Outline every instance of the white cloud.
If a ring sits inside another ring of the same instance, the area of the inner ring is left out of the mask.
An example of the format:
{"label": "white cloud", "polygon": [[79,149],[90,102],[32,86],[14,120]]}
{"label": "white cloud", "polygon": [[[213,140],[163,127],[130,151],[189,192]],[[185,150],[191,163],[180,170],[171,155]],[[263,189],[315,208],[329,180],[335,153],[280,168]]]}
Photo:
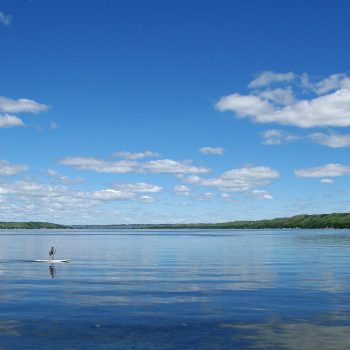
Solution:
{"label": "white cloud", "polygon": [[268,185],[272,179],[275,179],[279,177],[279,173],[275,170],[268,167],[262,166],[258,166],[256,167],[249,167],[230,170],[225,172],[218,177],[206,179],[202,178],[191,179],[191,177],[184,177],[181,179],[185,182],[189,182],[198,185],[210,187],[214,187],[223,192],[243,192],[248,191],[256,187],[261,186]]}
{"label": "white cloud", "polygon": [[83,191],[70,188],[64,185],[50,184],[36,181],[26,180],[19,180],[11,182],[0,182],[0,194],[2,202],[6,203],[7,207],[13,210],[19,210],[22,212],[29,208],[46,212],[60,213],[70,211],[76,212],[82,209],[90,208],[103,205],[105,203],[113,201],[125,201],[152,202],[153,198],[142,193],[140,195],[137,190],[130,190],[130,186],[124,190],[119,190],[110,188],[94,191]]}
{"label": "white cloud", "polygon": [[262,132],[261,135],[263,139],[263,144],[270,145],[276,145],[288,142],[292,142],[298,140],[300,137],[285,132],[285,131],[275,129],[271,129]]}
{"label": "white cloud", "polygon": [[18,173],[28,170],[28,166],[24,165],[14,165],[4,160],[0,160],[0,176],[12,176],[17,174]]}
{"label": "white cloud", "polygon": [[185,196],[189,196],[190,194],[191,189],[187,186],[183,185],[177,185],[179,186],[175,186],[174,189],[175,193],[179,195]]}
{"label": "white cloud", "polygon": [[130,161],[108,161],[87,157],[65,157],[58,162],[61,164],[71,166],[78,169],[83,170],[88,170],[97,172],[102,173],[114,173],[118,174],[127,173],[134,171],[137,163]]}
{"label": "white cloud", "polygon": [[254,80],[250,82],[248,86],[251,88],[255,88],[269,85],[273,83],[290,82],[297,77],[296,76],[295,74],[291,72],[285,73],[278,73],[271,71],[265,71],[263,72],[258,74]]}
{"label": "white cloud", "polygon": [[324,178],[341,176],[350,175],[350,166],[348,165],[344,165],[336,163],[330,163],[325,165],[317,167],[301,169],[294,172],[297,177],[303,177],[320,178],[320,177]]}
{"label": "white cloud", "polygon": [[125,173],[162,173],[185,174],[189,174],[208,173],[211,169],[204,167],[198,167],[194,166],[189,162],[181,162],[168,159],[164,159],[145,162],[129,161],[125,160],[119,161],[108,161],[85,157],[65,157],[59,161],[61,164],[68,165],[81,170],[88,170],[103,173],[114,173],[118,174]]}
{"label": "white cloud", "polygon": [[256,198],[262,200],[272,200],[273,198],[273,197],[268,191],[264,190],[254,190],[250,193]]}
{"label": "white cloud", "polygon": [[63,186],[51,185],[46,184],[34,181],[24,180],[19,180],[14,182],[0,183],[0,194],[15,194],[19,195],[23,197],[27,196],[32,197],[59,197],[63,198],[68,192],[67,188]]}
{"label": "white cloud", "polygon": [[24,125],[23,121],[19,118],[13,115],[7,114],[0,115],[0,128],[9,128],[13,127],[24,126]]}
{"label": "white cloud", "polygon": [[306,73],[302,73],[299,77],[299,83],[302,90],[304,92],[314,91],[315,89],[315,84],[312,83],[308,74]]}
{"label": "white cloud", "polygon": [[212,200],[216,198],[216,195],[214,193],[210,192],[202,192],[198,193],[194,193],[196,194],[192,195],[192,199],[199,201],[208,201]]}
{"label": "white cloud", "polygon": [[37,113],[45,111],[49,109],[48,105],[38,103],[32,100],[26,99],[17,99],[17,100],[5,97],[4,96],[0,96],[0,112],[3,113]]}
{"label": "white cloud", "polygon": [[135,194],[133,192],[123,191],[111,189],[106,189],[97,191],[91,193],[91,197],[94,199],[105,201],[126,200],[131,200],[135,198]]}
{"label": "white cloud", "polygon": [[301,100],[295,103],[282,108],[274,106],[267,101],[257,96],[250,95],[246,96],[238,94],[233,94],[222,98],[217,104],[217,108],[221,111],[231,111],[242,117],[250,117],[255,121],[261,123],[277,123],[285,125],[294,125],[302,128],[334,126],[343,127],[350,126],[350,91],[343,89],[327,95],[318,97],[310,100]]}
{"label": "white cloud", "polygon": [[202,193],[197,196],[197,199],[201,200],[205,200],[214,198],[215,196],[215,194],[211,192],[204,192],[206,193]]}
{"label": "white cloud", "polygon": [[277,88],[277,89],[261,91],[259,95],[265,99],[277,104],[283,106],[291,104],[295,102],[295,98],[294,93],[291,87],[286,87],[288,88]]}
{"label": "white cloud", "polygon": [[154,202],[154,198],[153,198],[148,195],[144,195],[140,196],[138,200],[141,202],[146,203],[150,203]]}
{"label": "white cloud", "polygon": [[350,134],[338,134],[333,132],[328,134],[317,132],[319,133],[313,133],[308,135],[307,137],[311,139],[313,141],[322,145],[329,146],[327,147],[335,148],[350,147]]}
{"label": "white cloud", "polygon": [[320,183],[326,184],[330,184],[334,183],[334,180],[329,178],[324,178],[320,180]]}
{"label": "white cloud", "polygon": [[160,186],[144,183],[132,183],[130,184],[115,184],[114,183],[113,188],[117,190],[121,190],[130,192],[135,193],[157,193],[163,191],[163,188]]}
{"label": "white cloud", "polygon": [[53,177],[57,177],[61,178],[62,177],[58,174],[59,173],[51,169],[47,169],[49,170],[47,172],[48,176]]}
{"label": "white cloud", "polygon": [[40,104],[34,101],[27,99],[21,99],[15,100],[4,96],[0,96],[0,128],[8,128],[12,127],[25,126],[22,120],[11,113],[38,113],[46,110],[50,107],[44,104]]}
{"label": "white cloud", "polygon": [[[258,123],[276,123],[286,125],[291,125],[303,128],[320,127],[343,127],[350,126],[350,78],[342,74],[342,78],[331,76],[320,82],[312,84],[308,81],[307,89],[317,94],[317,97],[293,99],[292,86],[282,89],[253,91],[252,94],[244,95],[237,93],[222,97],[216,104],[216,108],[220,111],[231,111],[237,116],[243,118],[249,118]],[[258,84],[255,80],[248,86],[253,87],[263,87],[270,82],[287,82],[293,79],[286,73],[289,78],[284,80],[272,79],[271,71],[266,73],[268,73],[264,79],[258,76]],[[300,81],[305,80],[305,76],[298,76]],[[321,92],[327,92],[327,94],[319,96]]]}
{"label": "white cloud", "polygon": [[0,182],[0,194],[3,198],[3,202],[0,206],[0,216],[7,220],[15,220],[26,221],[40,218],[46,221],[53,221],[59,217],[59,222],[63,219],[72,218],[74,221],[83,212],[99,205],[104,202],[92,198],[91,194],[80,191],[70,189],[66,187],[27,180],[21,180],[12,182]]}
{"label": "white cloud", "polygon": [[339,148],[350,147],[350,134],[339,134],[335,132],[331,131],[327,133],[317,132],[303,135],[299,136],[294,134],[289,133],[285,131],[277,129],[270,129],[262,132],[260,134],[263,140],[262,143],[268,145],[279,145],[279,144],[292,142],[300,140],[311,140],[316,143],[329,147],[334,148]]}
{"label": "white cloud", "polygon": [[163,173],[184,174],[202,174],[210,172],[209,168],[201,166],[202,167],[193,166],[190,161],[182,162],[172,160],[168,159],[164,159],[160,160],[151,161],[146,163],[140,163],[140,167],[147,172],[156,173]]}
{"label": "white cloud", "polygon": [[212,147],[206,146],[199,149],[199,150],[202,154],[206,154],[221,155],[224,153],[224,148],[220,147]]}
{"label": "white cloud", "polygon": [[80,182],[84,181],[80,178],[76,179],[72,179],[66,176],[59,174],[58,172],[51,169],[48,169],[47,174],[48,176],[53,178],[59,181],[60,182],[67,184],[71,184]]}
{"label": "white cloud", "polygon": [[113,185],[111,189],[107,189],[96,191],[91,193],[91,198],[106,201],[132,200],[143,202],[152,202],[155,200],[147,194],[163,192],[163,188],[159,186],[145,183],[131,183],[125,184],[119,183]]}
{"label": "white cloud", "polygon": [[236,113],[240,117],[246,117],[246,116],[255,118],[259,122],[269,122],[268,117],[269,115],[274,113],[274,110],[267,100],[264,100],[257,96],[251,95],[243,95],[236,93],[230,95],[222,97],[216,105],[217,109],[222,112],[225,111],[232,111]]}
{"label": "white cloud", "polygon": [[158,157],[159,155],[157,152],[149,151],[134,153],[126,151],[118,151],[114,153],[113,156],[130,160],[135,160],[144,158],[149,157]]}
{"label": "white cloud", "polygon": [[174,190],[177,192],[186,192],[190,191],[190,188],[188,186],[182,185],[178,185],[180,186],[175,186]]}
{"label": "white cloud", "polygon": [[185,176],[182,174],[178,174],[177,177],[180,180],[187,183],[192,184],[196,184],[200,183],[201,179],[198,175],[195,175]]}
{"label": "white cloud", "polygon": [[0,10],[0,23],[5,26],[9,26],[11,24],[12,20],[12,16],[10,15],[6,15],[2,12]]}
{"label": "white cloud", "polygon": [[8,220],[13,221],[46,221],[62,223],[95,223],[144,222],[149,220],[153,220],[153,213],[149,211],[148,215],[140,217],[137,213],[138,207],[138,203],[150,203],[155,200],[149,195],[155,192],[148,192],[151,188],[147,186],[143,186],[146,193],[142,193],[138,192],[141,186],[126,186],[125,190],[120,190],[113,188],[107,188],[96,190],[85,191],[76,189],[66,185],[36,181],[27,179],[9,181],[5,182],[0,180],[0,219],[4,221]]}
{"label": "white cloud", "polygon": [[349,89],[350,87],[350,78],[345,75],[347,74],[339,73],[338,74],[334,74],[324,79],[319,82],[317,82],[313,88],[314,89],[316,93],[321,94],[327,93],[331,91],[335,91],[339,89]]}

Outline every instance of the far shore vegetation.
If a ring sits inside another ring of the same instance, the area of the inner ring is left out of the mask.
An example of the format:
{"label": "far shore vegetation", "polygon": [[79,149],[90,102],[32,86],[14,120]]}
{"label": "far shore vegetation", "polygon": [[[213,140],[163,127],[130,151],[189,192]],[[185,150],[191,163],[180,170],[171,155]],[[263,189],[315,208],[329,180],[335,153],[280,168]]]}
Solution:
{"label": "far shore vegetation", "polygon": [[245,221],[237,221],[221,223],[205,223],[183,224],[139,224],[117,225],[62,225],[44,222],[0,222],[0,229],[154,229],[240,229],[326,229],[339,229],[350,228],[350,213],[335,213],[331,214],[299,215],[285,218],[277,218],[269,220]]}
{"label": "far shore vegetation", "polygon": [[43,222],[0,222],[0,229],[66,229],[70,228],[68,226],[51,223]]}

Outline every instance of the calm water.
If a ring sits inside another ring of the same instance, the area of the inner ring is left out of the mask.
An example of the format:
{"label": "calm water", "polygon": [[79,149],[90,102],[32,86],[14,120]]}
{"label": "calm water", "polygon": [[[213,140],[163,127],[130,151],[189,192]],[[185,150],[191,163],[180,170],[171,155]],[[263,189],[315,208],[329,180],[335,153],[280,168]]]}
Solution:
{"label": "calm water", "polygon": [[[99,231],[34,231],[0,231],[0,349],[121,349],[125,350],[162,349],[294,349],[299,350],[350,349],[350,230],[294,231],[163,231],[159,232]],[[47,259],[50,245],[58,246],[56,257],[73,259],[70,264],[56,264],[50,269],[50,264],[30,262],[34,259]]]}

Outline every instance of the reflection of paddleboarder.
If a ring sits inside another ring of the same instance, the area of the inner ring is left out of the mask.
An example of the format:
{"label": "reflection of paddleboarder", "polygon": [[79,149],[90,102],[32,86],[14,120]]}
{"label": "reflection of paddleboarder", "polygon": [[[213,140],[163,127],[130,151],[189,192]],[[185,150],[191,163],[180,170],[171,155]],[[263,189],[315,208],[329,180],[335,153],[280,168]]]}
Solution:
{"label": "reflection of paddleboarder", "polygon": [[56,252],[56,248],[52,246],[49,252],[49,255],[51,259],[51,262],[54,258],[54,256]]}
{"label": "reflection of paddleboarder", "polygon": [[49,270],[49,272],[52,278],[54,278],[56,274],[56,270],[54,266],[55,265],[50,265]]}

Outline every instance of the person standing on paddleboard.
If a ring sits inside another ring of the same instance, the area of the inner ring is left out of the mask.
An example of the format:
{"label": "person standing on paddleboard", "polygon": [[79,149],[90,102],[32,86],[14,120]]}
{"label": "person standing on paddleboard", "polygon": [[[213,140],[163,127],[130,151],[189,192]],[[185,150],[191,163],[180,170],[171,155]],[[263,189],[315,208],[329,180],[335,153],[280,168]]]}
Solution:
{"label": "person standing on paddleboard", "polygon": [[54,256],[56,252],[56,248],[52,246],[49,252],[49,255],[51,259],[51,261],[54,260]]}

